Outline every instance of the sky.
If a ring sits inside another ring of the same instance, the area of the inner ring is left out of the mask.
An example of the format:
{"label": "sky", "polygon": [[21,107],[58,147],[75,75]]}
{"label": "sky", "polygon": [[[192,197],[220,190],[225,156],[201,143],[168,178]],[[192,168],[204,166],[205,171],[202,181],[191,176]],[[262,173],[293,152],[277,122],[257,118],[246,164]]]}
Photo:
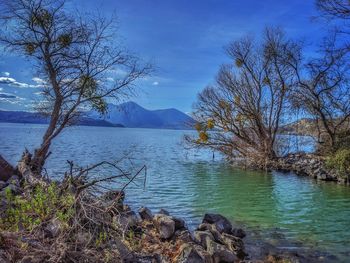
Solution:
{"label": "sky", "polygon": [[[176,108],[187,113],[191,112],[192,107],[197,95],[201,90],[215,81],[215,76],[221,64],[230,62],[224,51],[224,47],[231,42],[247,35],[260,36],[265,26],[278,26],[284,29],[289,37],[303,40],[308,45],[313,45],[326,33],[325,24],[311,18],[317,14],[314,0],[163,0],[68,0],[68,6],[71,11],[77,9],[94,13],[97,9],[101,14],[108,16],[117,14],[118,19],[119,35],[115,35],[125,47],[145,61],[151,61],[155,69],[154,73],[139,83],[134,97],[128,98],[148,109]],[[0,109],[7,110],[32,110],[33,103],[37,102],[40,98],[41,80],[36,76],[31,63],[24,58],[6,51],[0,51]]]}

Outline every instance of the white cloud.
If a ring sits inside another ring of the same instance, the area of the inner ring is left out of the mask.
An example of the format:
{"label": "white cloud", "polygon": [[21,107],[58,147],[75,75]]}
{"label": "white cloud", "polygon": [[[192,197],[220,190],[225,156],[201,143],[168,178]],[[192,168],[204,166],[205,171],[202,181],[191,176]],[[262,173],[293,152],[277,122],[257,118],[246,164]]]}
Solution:
{"label": "white cloud", "polygon": [[22,88],[38,88],[43,87],[43,84],[36,84],[38,85],[29,84],[21,82],[16,81],[14,78],[8,77],[0,77],[0,84],[4,84],[15,87]]}
{"label": "white cloud", "polygon": [[8,72],[2,72],[3,75],[7,77],[11,76],[10,75],[10,73]]}
{"label": "white cloud", "polygon": [[155,81],[151,84],[155,86],[159,85],[159,82],[158,81]]}
{"label": "white cloud", "polygon": [[110,77],[107,77],[107,81],[115,82],[114,81],[114,79]]}
{"label": "white cloud", "polygon": [[46,81],[40,78],[36,77],[32,78],[32,80],[38,84],[46,84]]}
{"label": "white cloud", "polygon": [[0,88],[0,91],[3,91],[3,88]]}

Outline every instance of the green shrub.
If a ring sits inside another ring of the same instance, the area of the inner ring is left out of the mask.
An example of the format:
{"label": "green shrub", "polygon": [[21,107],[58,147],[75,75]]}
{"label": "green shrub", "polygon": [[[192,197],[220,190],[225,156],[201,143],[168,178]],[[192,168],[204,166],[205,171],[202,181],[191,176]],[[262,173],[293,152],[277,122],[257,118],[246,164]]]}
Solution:
{"label": "green shrub", "polygon": [[350,173],[350,149],[340,149],[332,156],[327,158],[326,165],[330,168],[334,169],[338,172],[344,177],[349,175]]}
{"label": "green shrub", "polygon": [[6,192],[6,198],[9,205],[8,209],[6,211],[6,215],[0,219],[1,228],[12,231],[17,231],[21,229],[31,231],[37,226],[44,222],[45,222],[52,218],[56,218],[61,221],[62,224],[68,226],[68,222],[74,213],[73,207],[74,203],[74,197],[70,194],[60,194],[56,184],[51,184],[47,187],[37,186],[31,192],[26,195],[15,196],[9,191]]}

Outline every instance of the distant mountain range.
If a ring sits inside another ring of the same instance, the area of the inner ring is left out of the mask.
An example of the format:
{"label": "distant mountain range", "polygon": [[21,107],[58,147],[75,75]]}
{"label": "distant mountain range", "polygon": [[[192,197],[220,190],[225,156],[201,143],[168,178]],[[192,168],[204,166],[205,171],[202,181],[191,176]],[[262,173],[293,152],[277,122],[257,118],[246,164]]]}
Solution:
{"label": "distant mountain range", "polygon": [[[102,116],[98,113],[94,111],[86,112],[76,125],[94,126],[115,127],[148,128],[180,129],[191,129],[195,121],[190,117],[184,113],[176,109],[152,110],[148,110],[140,106],[134,102],[128,102],[117,105],[111,104],[108,105],[108,115]],[[0,122],[48,124],[49,118],[44,117],[38,113],[21,111],[0,111]]]}
{"label": "distant mountain range", "polygon": [[[0,110],[0,122],[17,123],[23,123],[44,124],[48,124],[49,122],[49,118],[34,112],[16,111],[4,111]],[[109,122],[102,120],[98,120],[88,117],[83,117],[74,125],[92,126],[115,127],[124,127],[123,125],[119,124],[113,124]]]}
{"label": "distant mountain range", "polygon": [[114,124],[118,123],[122,124],[126,127],[137,128],[153,128],[176,129],[191,129],[195,121],[191,117],[180,111],[176,109],[148,110],[142,107],[134,102],[128,102],[117,105],[111,104],[108,105],[108,114],[104,116],[99,115],[97,112],[91,112],[87,115],[94,119],[104,120]]}

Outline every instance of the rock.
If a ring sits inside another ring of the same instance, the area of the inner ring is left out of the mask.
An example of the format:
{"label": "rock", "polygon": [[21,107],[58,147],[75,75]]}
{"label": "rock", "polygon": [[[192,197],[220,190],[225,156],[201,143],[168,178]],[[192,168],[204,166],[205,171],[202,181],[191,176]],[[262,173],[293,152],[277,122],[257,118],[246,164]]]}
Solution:
{"label": "rock", "polygon": [[168,239],[172,237],[175,231],[175,223],[170,216],[169,216],[162,214],[156,214],[153,220],[158,231],[162,239]]}
{"label": "rock", "polygon": [[204,249],[207,249],[207,244],[209,241],[210,240],[214,240],[214,236],[208,231],[194,231],[193,234],[194,240],[197,244],[201,245]]}
{"label": "rock", "polygon": [[212,256],[215,263],[231,263],[237,261],[238,261],[238,259],[236,255],[233,252],[226,248],[226,246],[222,245],[217,243],[212,240],[209,240],[207,244],[207,252]]}
{"label": "rock", "polygon": [[232,229],[231,233],[233,236],[238,237],[243,239],[246,235],[245,231],[243,229],[239,228],[236,228]]}
{"label": "rock", "polygon": [[157,213],[160,214],[161,214],[169,216],[170,214],[167,210],[163,209],[159,209],[161,210]]}
{"label": "rock", "polygon": [[185,229],[185,222],[182,218],[174,217],[172,215],[171,219],[175,222],[175,230],[178,230]]}
{"label": "rock", "polygon": [[220,244],[224,244],[224,242],[221,235],[219,231],[217,231],[216,227],[217,226],[206,223],[204,223],[199,225],[198,230],[203,231],[209,231],[213,236],[216,242],[219,242]]}
{"label": "rock", "polygon": [[52,219],[47,225],[44,230],[45,234],[46,237],[50,238],[54,238],[58,236],[62,228],[61,223],[56,219]]}
{"label": "rock", "polygon": [[120,225],[122,225],[124,229],[128,229],[136,227],[139,222],[139,220],[136,213],[135,212],[130,210],[131,211],[128,211],[121,213],[118,219]]}
{"label": "rock", "polygon": [[221,233],[226,233],[230,234],[232,230],[232,225],[230,221],[226,218],[223,216],[219,214],[205,214],[203,219],[202,223],[206,223],[213,224],[215,225],[217,230]]}
{"label": "rock", "polygon": [[178,240],[182,240],[184,242],[188,243],[193,242],[193,237],[190,231],[188,230],[176,230],[174,236],[175,234],[175,239]]}
{"label": "rock", "polygon": [[139,214],[142,220],[146,220],[151,221],[153,219],[153,215],[151,211],[151,210],[146,207],[141,207],[138,212],[139,212]]}
{"label": "rock", "polygon": [[9,164],[0,154],[0,180],[3,181],[7,181],[15,172],[15,170],[11,164]]}
{"label": "rock", "polygon": [[180,253],[177,257],[175,261],[175,262],[180,263],[211,263],[213,262],[209,253],[208,253],[201,248],[197,246],[194,246],[189,244],[185,244],[180,247]]}
{"label": "rock", "polygon": [[239,238],[225,233],[222,236],[224,243],[228,249],[236,254],[240,259],[244,259],[245,258],[247,254],[244,251],[244,245],[242,239]]}

